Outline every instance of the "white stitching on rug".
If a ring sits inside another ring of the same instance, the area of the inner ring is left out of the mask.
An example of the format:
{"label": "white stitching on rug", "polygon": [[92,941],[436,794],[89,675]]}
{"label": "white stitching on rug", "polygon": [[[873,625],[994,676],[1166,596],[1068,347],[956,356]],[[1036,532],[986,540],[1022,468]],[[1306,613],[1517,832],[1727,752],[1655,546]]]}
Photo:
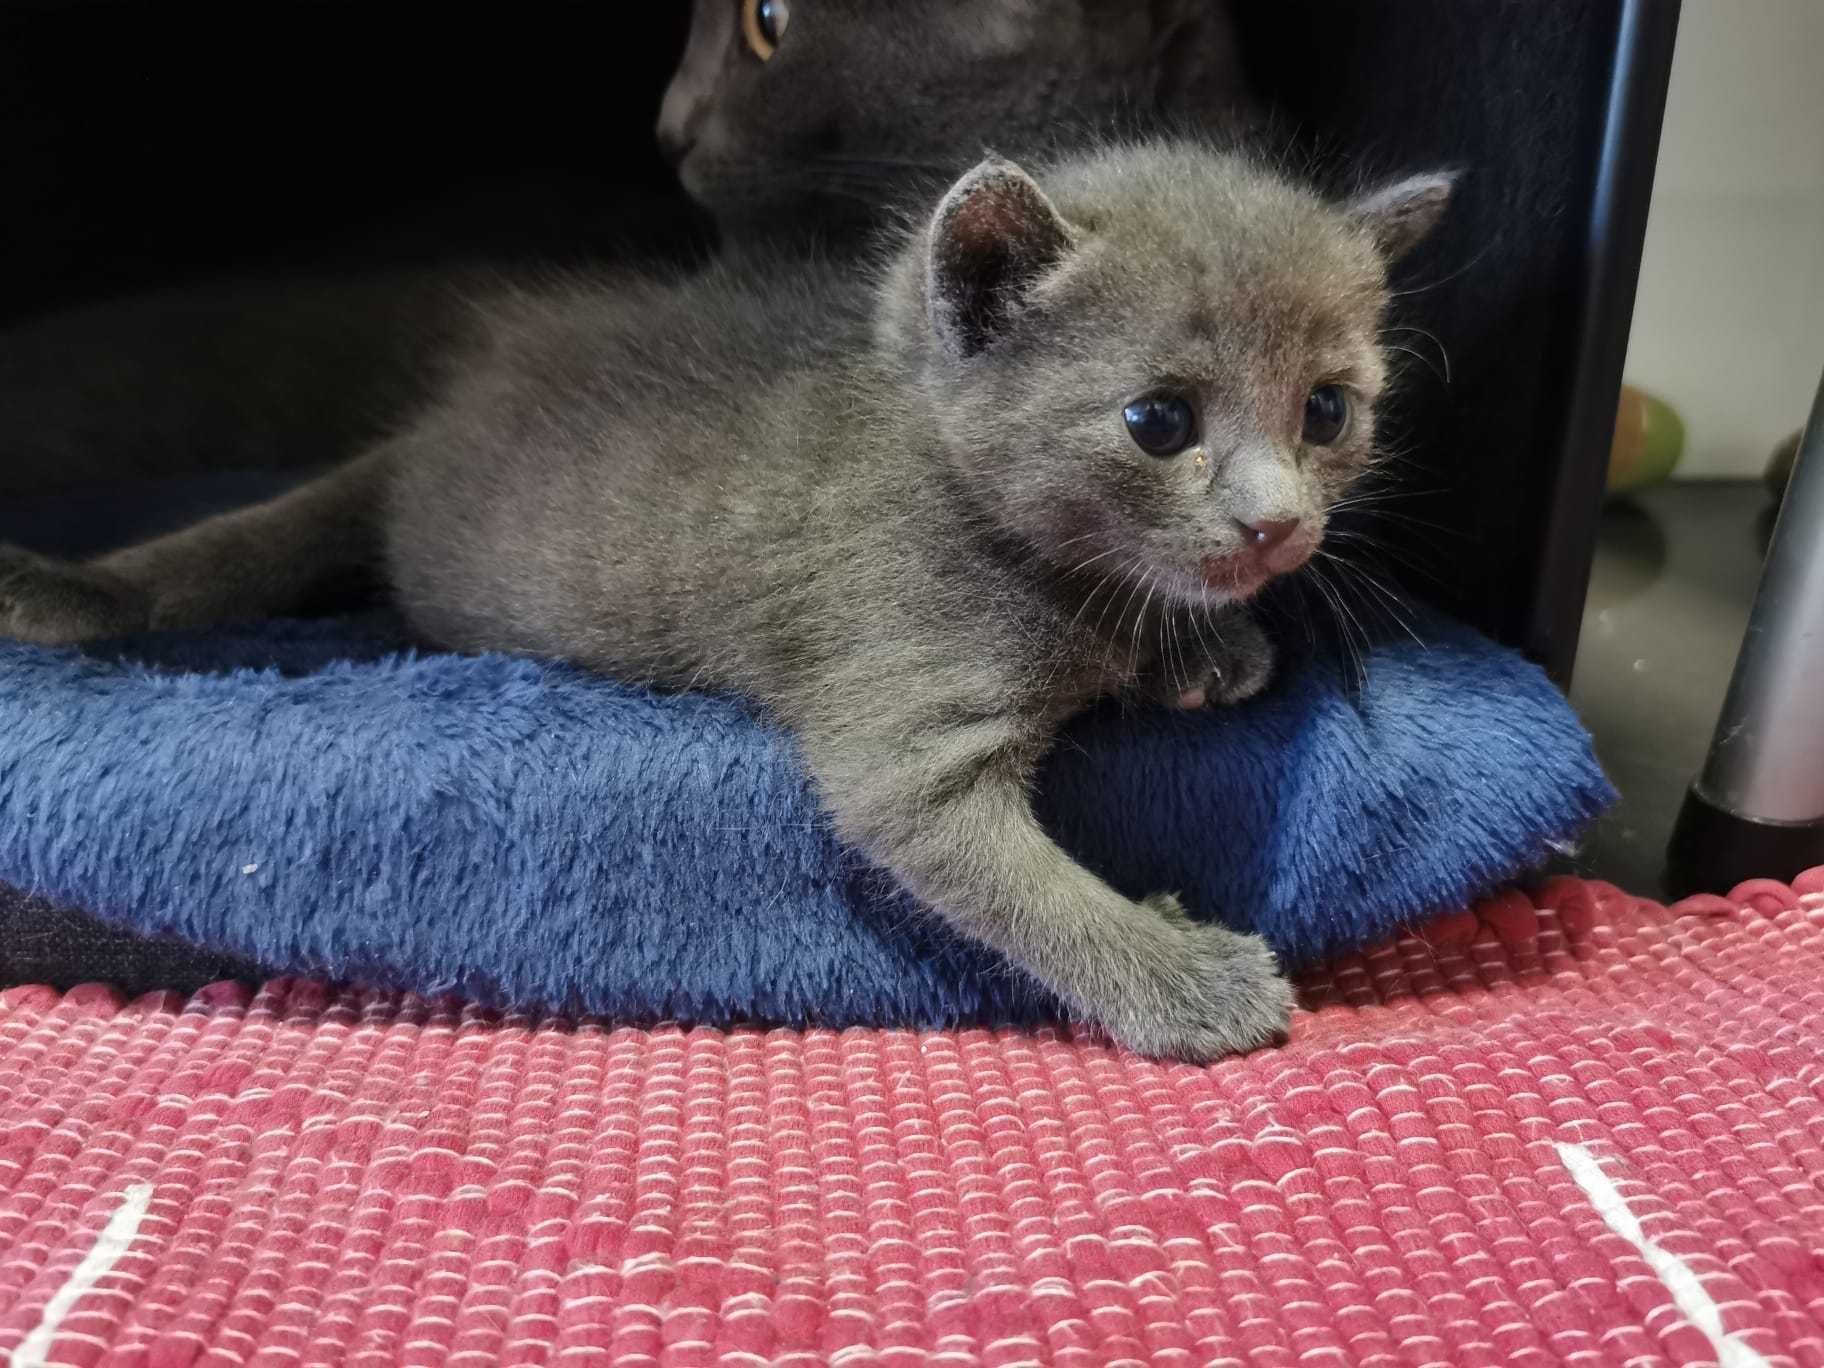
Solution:
{"label": "white stitching on rug", "polygon": [[1709,1340],[1717,1355],[1719,1368],[1772,1368],[1768,1360],[1738,1337],[1724,1330],[1720,1308],[1688,1264],[1646,1237],[1640,1222],[1617,1187],[1587,1148],[1576,1144],[1554,1142],[1559,1158],[1599,1215],[1611,1229],[1635,1247],[1644,1261],[1670,1292],[1676,1309]]}
{"label": "white stitching on rug", "polygon": [[38,1324],[13,1351],[10,1362],[13,1368],[49,1368],[48,1356],[60,1326],[81,1299],[127,1253],[150,1206],[154,1188],[149,1182],[128,1186],[119,1205],[88,1252],[77,1265],[68,1281],[47,1301]]}

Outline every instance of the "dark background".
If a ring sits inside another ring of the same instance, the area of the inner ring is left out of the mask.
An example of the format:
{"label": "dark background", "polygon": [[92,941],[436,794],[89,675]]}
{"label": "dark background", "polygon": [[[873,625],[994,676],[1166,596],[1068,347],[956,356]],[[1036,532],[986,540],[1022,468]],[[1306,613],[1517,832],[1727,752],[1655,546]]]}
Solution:
{"label": "dark background", "polygon": [[[156,5],[73,0],[0,9],[0,135],[8,212],[0,216],[0,319],[234,270],[488,259],[582,260],[601,252],[699,242],[705,230],[674,189],[650,133],[661,94],[682,43],[688,7],[529,3],[473,10],[402,4]],[[1436,336],[1401,335],[1423,358],[1409,360],[1390,435],[1411,458],[1398,468],[1402,492],[1376,524],[1392,572],[1417,591],[1568,675],[1589,561],[1677,11],[1673,0],[1305,0],[1241,3],[1242,43],[1284,144],[1332,180],[1452,165],[1466,173],[1444,228],[1403,271],[1399,319]]]}
{"label": "dark background", "polygon": [[688,7],[672,0],[640,6],[521,3],[464,10],[448,5],[297,3],[242,5],[40,2],[0,6],[0,164],[4,164],[6,213],[0,216],[0,316],[11,317],[110,294],[235,270],[292,265],[408,263],[458,257],[578,257],[622,238],[678,231],[688,214],[651,137],[660,98],[687,29]]}

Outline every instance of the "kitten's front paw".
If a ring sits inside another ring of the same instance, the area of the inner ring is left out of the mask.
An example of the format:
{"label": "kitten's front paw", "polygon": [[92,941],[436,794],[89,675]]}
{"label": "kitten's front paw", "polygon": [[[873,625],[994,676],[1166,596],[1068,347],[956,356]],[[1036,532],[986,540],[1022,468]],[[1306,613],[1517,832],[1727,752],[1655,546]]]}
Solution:
{"label": "kitten's front paw", "polygon": [[1286,1040],[1294,990],[1280,972],[1275,956],[1261,938],[1189,919],[1177,899],[1160,893],[1143,901],[1166,921],[1169,934],[1161,938],[1159,961],[1146,967],[1147,984],[1129,1002],[1104,1015],[1104,1025],[1124,1044],[1143,1054],[1202,1062]]}
{"label": "kitten's front paw", "polygon": [[1204,678],[1178,694],[1175,704],[1182,709],[1198,709],[1207,706],[1229,706],[1248,700],[1263,691],[1272,678],[1277,653],[1269,638],[1251,618],[1241,614],[1236,614],[1221,623],[1221,639]]}
{"label": "kitten's front paw", "polygon": [[149,613],[144,602],[125,582],[82,566],[63,562],[0,543],[0,636],[37,644],[57,645],[128,634],[146,629]]}

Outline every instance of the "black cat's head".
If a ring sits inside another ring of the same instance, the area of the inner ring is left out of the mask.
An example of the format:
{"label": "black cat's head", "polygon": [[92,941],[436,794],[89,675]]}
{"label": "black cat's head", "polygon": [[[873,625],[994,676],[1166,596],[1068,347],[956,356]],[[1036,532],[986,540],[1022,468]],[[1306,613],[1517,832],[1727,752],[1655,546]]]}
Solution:
{"label": "black cat's head", "polygon": [[695,0],[688,45],[664,98],[656,133],[688,193],[731,229],[786,220],[869,219],[914,191],[940,189],[988,146],[1027,150],[1052,143],[1063,125],[1094,125],[1137,116],[1208,125],[1232,113],[1244,95],[1224,0],[894,0]]}
{"label": "black cat's head", "polygon": [[954,460],[1000,522],[1061,568],[1142,580],[1167,597],[1211,606],[1248,597],[1274,577],[1299,568],[1317,549],[1331,511],[1375,455],[1375,410],[1387,375],[1382,342],[1389,265],[1424,236],[1448,202],[1450,175],[1421,174],[1335,204],[1245,159],[1179,142],[1114,146],[1061,163],[1036,180],[1011,162],[989,157],[950,188],[889,289],[885,335],[913,348],[927,401]]}

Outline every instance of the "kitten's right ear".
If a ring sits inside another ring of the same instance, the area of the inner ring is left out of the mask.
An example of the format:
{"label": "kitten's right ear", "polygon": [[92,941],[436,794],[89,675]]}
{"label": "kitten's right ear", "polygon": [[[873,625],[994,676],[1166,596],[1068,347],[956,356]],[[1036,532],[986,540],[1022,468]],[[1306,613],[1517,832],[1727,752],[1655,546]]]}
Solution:
{"label": "kitten's right ear", "polygon": [[1442,171],[1412,176],[1357,197],[1345,206],[1347,217],[1368,231],[1387,260],[1396,262],[1419,243],[1434,227],[1449,202],[1457,177],[1455,172]]}
{"label": "kitten's right ear", "polygon": [[1002,335],[1031,284],[1068,252],[1075,234],[1031,177],[1015,164],[991,155],[962,177],[940,202],[931,224],[926,286],[929,319],[945,350],[958,357],[975,356]]}

